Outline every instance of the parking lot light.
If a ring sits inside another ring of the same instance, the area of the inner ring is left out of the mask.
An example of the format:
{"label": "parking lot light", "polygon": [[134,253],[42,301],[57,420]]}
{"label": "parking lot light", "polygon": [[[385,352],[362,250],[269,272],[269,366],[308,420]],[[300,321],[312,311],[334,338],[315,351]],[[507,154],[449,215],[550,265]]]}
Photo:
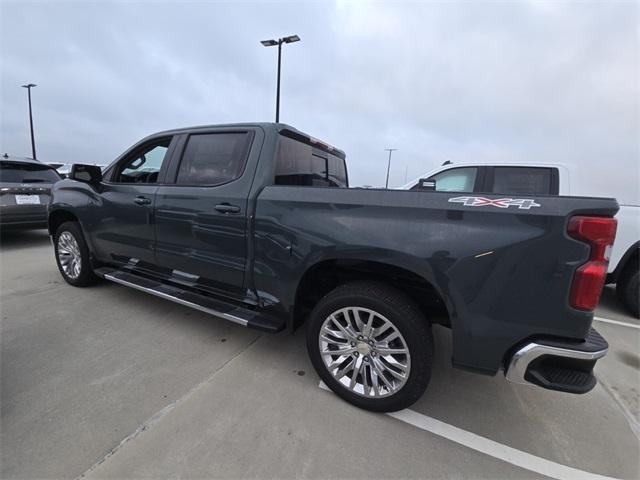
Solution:
{"label": "parking lot light", "polygon": [[292,35],[280,38],[277,40],[274,39],[264,40],[260,42],[264,47],[278,46],[277,74],[277,81],[276,104],[276,123],[280,122],[279,121],[280,89],[281,77],[281,48],[283,43],[292,43],[300,41],[300,37],[297,35]]}
{"label": "parking lot light", "polygon": [[284,43],[291,43],[295,42],[300,41],[300,39],[298,35],[291,35],[293,36],[284,37],[283,39]]}
{"label": "parking lot light", "polygon": [[35,87],[38,85],[31,83],[27,84],[21,86],[27,89],[28,93],[29,118],[30,122],[30,133],[31,137],[32,155],[32,159],[37,159],[36,154],[34,135],[33,120],[32,114],[31,93],[31,88]]}
{"label": "parking lot light", "polygon": [[397,151],[399,149],[393,148],[388,148],[384,150],[389,152],[388,163],[388,165],[386,179],[385,188],[388,188],[389,177],[390,169],[391,156],[393,151]]}

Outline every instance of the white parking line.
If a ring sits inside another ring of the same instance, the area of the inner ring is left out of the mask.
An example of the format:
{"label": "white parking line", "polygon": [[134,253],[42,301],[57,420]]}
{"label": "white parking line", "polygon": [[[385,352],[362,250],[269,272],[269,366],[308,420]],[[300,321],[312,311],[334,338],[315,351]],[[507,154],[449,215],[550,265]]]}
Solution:
{"label": "white parking line", "polygon": [[634,324],[606,318],[594,316],[594,320],[599,321],[604,323],[608,323],[627,327],[631,328],[640,329],[640,325],[638,324]]}
{"label": "white parking line", "polygon": [[[387,415],[454,442],[521,468],[543,475],[560,480],[578,479],[599,480],[616,480],[611,477],[599,475],[563,465],[522,451],[502,444],[419,413],[409,409],[405,409],[400,411],[387,413]],[[325,390],[331,390],[321,381],[319,387]]]}

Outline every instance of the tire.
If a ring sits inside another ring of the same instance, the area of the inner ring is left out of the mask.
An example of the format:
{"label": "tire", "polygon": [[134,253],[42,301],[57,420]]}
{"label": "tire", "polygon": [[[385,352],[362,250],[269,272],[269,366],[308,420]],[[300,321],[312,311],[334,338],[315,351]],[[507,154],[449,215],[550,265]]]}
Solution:
{"label": "tire", "polygon": [[620,300],[633,316],[640,319],[640,301],[639,297],[640,289],[640,269],[636,261],[631,261],[624,269],[617,281],[616,288],[616,292]]}
{"label": "tire", "polygon": [[[363,409],[379,412],[397,411],[410,406],[422,396],[430,381],[433,345],[430,326],[413,301],[401,291],[383,284],[370,282],[354,282],[336,288],[320,300],[310,315],[307,331],[307,348],[312,363],[319,376],[330,389],[343,399]],[[345,351],[338,354],[327,353],[338,349]],[[367,322],[372,326],[373,330],[366,329]],[[388,353],[390,347],[395,353]],[[357,323],[356,314],[361,321]]]}
{"label": "tire", "polygon": [[54,246],[56,262],[59,270],[65,281],[71,285],[78,287],[87,287],[97,282],[98,278],[94,273],[90,261],[90,253],[82,232],[80,225],[76,222],[65,222],[59,226],[54,235]]}

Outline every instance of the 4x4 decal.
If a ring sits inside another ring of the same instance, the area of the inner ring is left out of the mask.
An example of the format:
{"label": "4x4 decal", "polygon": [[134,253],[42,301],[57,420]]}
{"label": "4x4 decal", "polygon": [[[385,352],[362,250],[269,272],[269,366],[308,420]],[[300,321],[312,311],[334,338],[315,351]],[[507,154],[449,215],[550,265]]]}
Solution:
{"label": "4x4 decal", "polygon": [[484,197],[469,196],[450,198],[447,202],[454,203],[460,203],[466,206],[478,207],[479,206],[494,206],[500,208],[507,208],[513,205],[517,206],[518,208],[527,210],[533,207],[540,207],[541,205],[537,203],[532,199],[516,199],[512,198],[490,199]]}

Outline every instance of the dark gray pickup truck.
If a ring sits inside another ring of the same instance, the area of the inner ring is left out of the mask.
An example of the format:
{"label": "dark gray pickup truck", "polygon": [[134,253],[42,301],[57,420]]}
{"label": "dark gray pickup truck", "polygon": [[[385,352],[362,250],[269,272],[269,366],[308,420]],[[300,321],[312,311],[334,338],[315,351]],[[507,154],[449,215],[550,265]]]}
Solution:
{"label": "dark gray pickup truck", "polygon": [[237,324],[269,332],[294,330],[305,322],[309,355],[320,377],[339,396],[360,407],[377,411],[397,410],[414,403],[429,384],[433,353],[432,324],[450,327],[453,341],[452,364],[491,376],[502,370],[509,381],[580,394],[595,387],[594,364],[607,352],[607,342],[590,326],[607,271],[608,251],[615,237],[617,204],[614,199],[541,196],[506,198],[493,195],[349,188],[344,152],[286,125],[259,123],[185,128],[155,134],[134,145],[102,173],[98,167],[75,165],[70,178],[54,184],[48,219],[60,273],[71,286],[87,286],[101,277],[202,311]]}

